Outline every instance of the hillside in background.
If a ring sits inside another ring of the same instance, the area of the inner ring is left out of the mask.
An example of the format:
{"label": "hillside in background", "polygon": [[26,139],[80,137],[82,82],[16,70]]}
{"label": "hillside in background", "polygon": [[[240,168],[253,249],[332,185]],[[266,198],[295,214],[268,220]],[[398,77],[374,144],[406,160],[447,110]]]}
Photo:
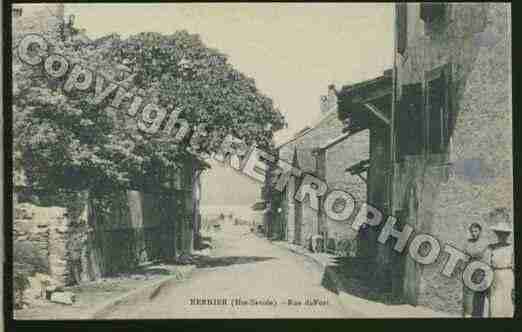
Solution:
{"label": "hillside in background", "polygon": [[256,182],[248,177],[237,172],[231,168],[222,166],[214,161],[211,165],[213,167],[202,175],[202,196],[201,203],[202,207],[207,206],[241,206],[250,207],[256,202],[260,200],[260,192],[262,184]]}

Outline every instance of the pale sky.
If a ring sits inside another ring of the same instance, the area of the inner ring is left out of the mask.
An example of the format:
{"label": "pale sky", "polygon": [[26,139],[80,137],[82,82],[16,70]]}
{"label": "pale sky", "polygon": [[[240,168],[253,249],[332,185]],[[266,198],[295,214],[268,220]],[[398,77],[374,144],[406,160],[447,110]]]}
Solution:
{"label": "pale sky", "polygon": [[328,84],[334,83],[338,86],[380,76],[386,68],[391,68],[393,59],[393,4],[349,3],[221,3],[217,4],[199,3],[127,4],[65,4],[66,13],[75,13],[77,26],[86,28],[88,36],[95,38],[111,33],[117,33],[124,36],[145,31],[169,33],[182,29],[199,34],[206,45],[220,50],[229,56],[229,61],[239,70],[254,78],[261,91],[271,97],[287,118],[290,127],[276,135],[279,141],[298,131],[315,120],[319,115],[319,96],[326,93]]}
{"label": "pale sky", "polygon": [[[137,4],[124,3],[120,4],[65,4],[66,14],[74,13],[77,27],[86,28],[88,37],[95,38],[112,33],[118,33],[123,37],[140,32],[151,31],[169,34],[182,29],[199,34],[206,45],[218,49],[229,56],[229,60],[236,68],[254,79],[262,92],[271,97],[287,119],[289,128],[276,133],[276,142],[281,142],[318,118],[320,95],[326,94],[328,85],[334,83],[338,88],[345,84],[353,83],[380,76],[385,69],[391,68],[393,61],[393,4],[347,3],[234,3],[185,3]],[[259,195],[259,186],[218,165],[213,165],[214,169],[203,178],[203,201],[212,204],[242,204],[246,201],[253,203]]]}

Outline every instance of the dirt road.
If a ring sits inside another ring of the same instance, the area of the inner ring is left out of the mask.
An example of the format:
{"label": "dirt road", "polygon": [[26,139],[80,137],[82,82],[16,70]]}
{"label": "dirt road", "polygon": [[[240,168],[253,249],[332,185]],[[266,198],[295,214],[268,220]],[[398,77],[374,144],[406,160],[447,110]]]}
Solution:
{"label": "dirt road", "polygon": [[335,294],[322,287],[322,272],[318,266],[304,258],[273,245],[265,239],[257,237],[245,226],[224,225],[222,230],[212,233],[212,255],[196,261],[198,268],[191,278],[180,283],[175,283],[162,289],[153,300],[145,299],[139,303],[120,305],[105,317],[109,319],[213,318],[333,318],[354,317],[349,312],[345,312]]}

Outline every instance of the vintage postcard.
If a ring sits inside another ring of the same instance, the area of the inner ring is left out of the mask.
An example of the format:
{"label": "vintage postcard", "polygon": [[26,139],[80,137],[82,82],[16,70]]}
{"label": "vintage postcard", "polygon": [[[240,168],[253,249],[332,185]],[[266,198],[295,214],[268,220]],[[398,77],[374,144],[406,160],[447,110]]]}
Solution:
{"label": "vintage postcard", "polygon": [[5,220],[12,248],[12,306],[14,320],[56,320],[258,318],[354,318],[513,317],[515,308],[513,214],[511,7],[510,3],[12,3],[10,24],[11,49],[6,51],[10,94],[7,109],[12,120],[12,220]]}

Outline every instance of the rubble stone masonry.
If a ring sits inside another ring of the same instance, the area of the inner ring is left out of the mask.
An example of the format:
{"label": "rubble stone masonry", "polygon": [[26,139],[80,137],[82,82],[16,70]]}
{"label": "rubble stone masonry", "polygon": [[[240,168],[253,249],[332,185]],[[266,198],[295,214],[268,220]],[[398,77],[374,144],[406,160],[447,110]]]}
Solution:
{"label": "rubble stone masonry", "polygon": [[[467,227],[473,222],[480,222],[484,227],[484,235],[493,240],[484,214],[497,207],[507,207],[513,216],[511,62],[511,39],[510,4],[501,3],[467,4],[450,3],[448,7],[447,15],[443,23],[430,27],[419,18],[419,4],[408,4],[408,32],[407,47],[404,54],[396,54],[397,78],[397,92],[400,97],[402,85],[423,81],[426,72],[447,64],[451,65],[450,103],[455,119],[454,129],[449,145],[449,163],[445,165],[444,156],[432,155],[426,160],[419,158],[396,165],[396,174],[393,199],[394,211],[405,207],[409,210],[407,222],[418,232],[429,233],[442,241],[462,250],[468,237]],[[461,313],[462,283],[459,275],[449,279],[439,274],[441,264],[448,258],[442,254],[437,263],[425,268],[407,258],[404,284],[405,294],[410,303],[427,305],[437,310]]]}
{"label": "rubble stone masonry", "polygon": [[27,203],[22,203],[15,206],[13,233],[13,239],[14,243],[18,243],[26,241],[30,242],[37,250],[39,255],[48,261],[49,270],[49,274],[57,285],[65,286],[76,282],[76,277],[73,275],[74,271],[73,267],[75,260],[79,260],[87,247],[87,216],[85,210],[80,213],[73,213],[68,209],[61,207],[42,207]]}

